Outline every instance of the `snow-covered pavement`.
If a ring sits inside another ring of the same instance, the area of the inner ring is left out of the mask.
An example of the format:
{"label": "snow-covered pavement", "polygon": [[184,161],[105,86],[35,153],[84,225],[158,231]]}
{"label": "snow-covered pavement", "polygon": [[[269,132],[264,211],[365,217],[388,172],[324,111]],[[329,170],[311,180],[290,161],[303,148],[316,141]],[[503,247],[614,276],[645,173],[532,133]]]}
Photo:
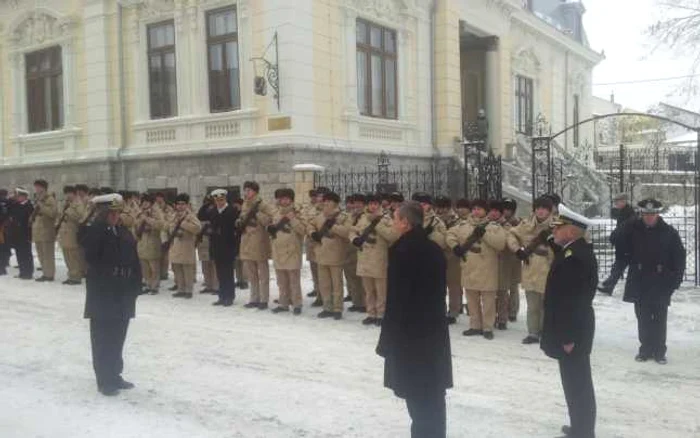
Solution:
{"label": "snow-covered pavement", "polygon": [[[248,294],[240,293],[234,308],[212,308],[212,297],[199,295],[190,301],[172,299],[169,294],[141,297],[137,304],[137,317],[130,326],[125,353],[125,377],[138,387],[111,399],[97,394],[91,367],[87,321],[82,319],[84,287],[61,286],[65,273],[60,267],[56,284],[22,282],[11,275],[0,278],[0,438],[184,437],[191,438],[220,437],[407,437],[409,420],[403,403],[382,387],[382,361],[374,353],[379,330],[360,326],[361,315],[346,313],[344,321],[318,321],[308,299],[302,317],[242,309]],[[669,365],[636,364],[636,323],[631,305],[621,303],[619,290],[614,298],[597,297],[597,337],[592,361],[598,401],[598,437],[700,437],[700,340],[700,290],[685,290],[676,295],[669,317]],[[466,317],[451,329],[455,388],[448,393],[448,425],[450,437],[553,437],[568,420],[556,362],[545,357],[537,347],[520,345],[524,332],[524,308],[520,320],[492,341],[462,338]]]}

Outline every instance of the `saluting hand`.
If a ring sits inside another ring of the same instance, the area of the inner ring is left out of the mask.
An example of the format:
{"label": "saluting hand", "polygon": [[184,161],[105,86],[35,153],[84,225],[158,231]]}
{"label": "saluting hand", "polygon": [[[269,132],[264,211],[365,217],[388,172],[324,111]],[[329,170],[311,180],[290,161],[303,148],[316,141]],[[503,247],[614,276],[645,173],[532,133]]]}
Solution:
{"label": "saluting hand", "polygon": [[563,347],[564,351],[568,354],[571,354],[575,346],[575,344],[574,343],[564,344]]}

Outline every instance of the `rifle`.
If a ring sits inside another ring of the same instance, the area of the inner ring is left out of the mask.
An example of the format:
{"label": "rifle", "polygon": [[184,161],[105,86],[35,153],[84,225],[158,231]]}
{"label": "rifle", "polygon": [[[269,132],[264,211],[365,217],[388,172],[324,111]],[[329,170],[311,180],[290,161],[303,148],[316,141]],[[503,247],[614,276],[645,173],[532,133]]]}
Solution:
{"label": "rifle", "polygon": [[486,223],[477,225],[473,231],[467,239],[463,245],[459,245],[455,248],[460,248],[461,252],[463,253],[462,258],[466,262],[466,256],[467,252],[471,251],[473,247],[476,243],[480,241],[484,234],[478,235],[476,233],[478,229],[485,229],[487,225]]}
{"label": "rifle", "polygon": [[238,231],[242,234],[251,222],[257,213],[261,204],[262,200],[258,200],[251,208],[247,213],[243,220],[239,222]]}
{"label": "rifle", "polygon": [[59,230],[65,220],[66,214],[67,211],[70,206],[70,205],[69,201],[64,208],[62,212],[61,218],[59,220],[55,227],[55,231],[57,234]]}
{"label": "rifle", "polygon": [[[362,245],[370,240],[368,240],[370,234],[374,231],[381,220],[382,220],[383,216],[379,215],[370,222],[370,224],[366,227],[358,238],[356,238],[359,244],[360,245],[356,245],[361,252],[362,250]],[[374,242],[368,242],[370,243],[376,243]],[[355,242],[355,239],[352,241]]]}
{"label": "rifle", "polygon": [[[537,247],[545,243],[549,235],[551,235],[551,231],[543,230],[522,250],[527,257],[523,260],[526,264],[529,264],[529,257],[534,253],[540,255],[545,255],[537,252]],[[520,240],[516,234],[516,237],[520,243]]]}
{"label": "rifle", "polygon": [[212,227],[211,222],[207,222],[202,228],[200,232],[197,235],[195,241],[195,246],[198,246],[203,241],[203,237],[209,233]]}
{"label": "rifle", "polygon": [[320,243],[322,240],[322,238],[327,236],[330,230],[335,224],[337,217],[341,214],[338,212],[326,220],[320,229],[311,235],[312,239]]}
{"label": "rifle", "polygon": [[285,216],[276,224],[268,226],[267,230],[271,237],[271,238],[275,239],[277,235],[277,234],[286,224],[290,222],[289,218]]}
{"label": "rifle", "polygon": [[184,214],[182,218],[178,220],[172,232],[168,235],[168,239],[161,245],[161,250],[163,254],[168,251],[174,240],[178,231],[179,231],[183,221],[187,218],[187,214]]}
{"label": "rifle", "polygon": [[40,205],[37,200],[36,203],[34,206],[34,208],[28,220],[29,225],[32,225],[34,222],[40,210]]}

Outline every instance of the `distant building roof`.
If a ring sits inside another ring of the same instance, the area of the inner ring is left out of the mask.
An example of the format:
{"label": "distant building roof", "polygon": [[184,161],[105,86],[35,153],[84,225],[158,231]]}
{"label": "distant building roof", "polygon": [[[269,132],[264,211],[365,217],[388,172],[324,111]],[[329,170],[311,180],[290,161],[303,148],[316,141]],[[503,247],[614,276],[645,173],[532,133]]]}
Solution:
{"label": "distant building roof", "polygon": [[590,47],[586,32],[581,18],[586,10],[582,2],[578,0],[531,0],[532,12],[541,19],[563,32],[569,34],[577,41],[586,47]]}

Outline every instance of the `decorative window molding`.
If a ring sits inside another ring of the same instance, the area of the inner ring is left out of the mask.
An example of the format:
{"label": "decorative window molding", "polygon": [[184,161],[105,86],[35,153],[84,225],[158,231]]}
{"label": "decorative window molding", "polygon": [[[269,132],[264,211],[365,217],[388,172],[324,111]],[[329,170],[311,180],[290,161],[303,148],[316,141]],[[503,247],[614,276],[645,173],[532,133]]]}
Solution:
{"label": "decorative window molding", "polygon": [[[76,21],[72,16],[61,15],[47,8],[38,7],[21,14],[9,25],[5,36],[7,43],[13,106],[11,140],[19,156],[35,153],[74,153],[82,130],[75,126],[76,78],[75,63],[76,51],[75,46],[77,36],[74,32]],[[28,133],[27,87],[26,78],[26,54],[44,49],[53,46],[61,46],[63,90],[63,124],[61,129],[33,134]]]}

